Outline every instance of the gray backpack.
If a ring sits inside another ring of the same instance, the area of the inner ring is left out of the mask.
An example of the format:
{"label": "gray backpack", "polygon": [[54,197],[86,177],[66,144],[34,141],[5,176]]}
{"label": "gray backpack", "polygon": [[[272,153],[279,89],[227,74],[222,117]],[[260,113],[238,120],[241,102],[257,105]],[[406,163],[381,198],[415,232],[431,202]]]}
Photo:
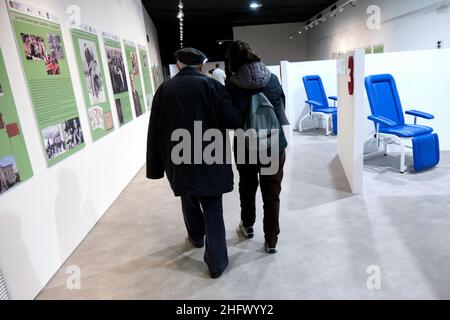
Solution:
{"label": "gray backpack", "polygon": [[273,143],[279,147],[280,136],[282,128],[276,115],[274,107],[264,93],[259,93],[252,96],[251,101],[251,106],[248,118],[244,128],[248,135],[246,142],[247,150],[254,151],[271,149]]}

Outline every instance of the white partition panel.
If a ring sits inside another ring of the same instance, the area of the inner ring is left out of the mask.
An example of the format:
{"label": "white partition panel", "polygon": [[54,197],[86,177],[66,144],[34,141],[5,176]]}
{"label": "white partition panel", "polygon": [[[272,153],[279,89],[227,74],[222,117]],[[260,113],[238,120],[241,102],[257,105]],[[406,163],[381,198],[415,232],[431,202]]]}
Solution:
{"label": "white partition panel", "polygon": [[[366,56],[366,76],[380,74],[388,73],[393,75],[396,81],[404,111],[414,109],[434,114],[436,118],[432,121],[424,120],[419,120],[419,124],[431,126],[439,134],[440,140],[440,145],[442,150],[450,150],[450,49],[444,49],[442,50],[412,51],[404,52],[400,52]],[[374,125],[366,119],[365,123],[367,136],[374,131]],[[405,116],[407,123],[413,123],[414,119],[408,116]],[[366,114],[370,114],[370,108],[366,100]]]}
{"label": "white partition panel", "polygon": [[[338,154],[347,177],[353,193],[363,193],[363,171],[365,131],[364,127],[365,121],[364,101],[365,97],[364,80],[364,57],[364,53],[362,49],[358,49],[345,55],[337,61],[338,77],[338,96],[339,100],[338,117],[338,125],[339,129],[338,142]],[[353,60],[353,66],[351,66],[350,60]]]}
{"label": "white partition panel", "polygon": [[[298,130],[300,119],[309,112],[309,108],[305,103],[307,97],[303,82],[303,77],[310,75],[317,75],[321,76],[327,96],[335,96],[337,92],[336,73],[336,64],[335,60],[325,60],[323,61],[301,62],[296,63],[282,62],[282,75],[285,92],[287,100],[287,106],[288,116],[294,130]],[[305,129],[309,128],[315,128],[320,125],[315,121],[305,121],[304,125]]]}

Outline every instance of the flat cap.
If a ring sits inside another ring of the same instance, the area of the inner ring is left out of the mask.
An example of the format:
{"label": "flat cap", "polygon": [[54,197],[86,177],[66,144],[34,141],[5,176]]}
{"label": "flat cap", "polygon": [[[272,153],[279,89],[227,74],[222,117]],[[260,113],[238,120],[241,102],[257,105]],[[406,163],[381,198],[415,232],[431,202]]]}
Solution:
{"label": "flat cap", "polygon": [[178,50],[175,54],[175,56],[176,60],[186,65],[187,65],[191,66],[204,64],[207,60],[207,58],[205,54],[198,50],[194,48],[185,48]]}

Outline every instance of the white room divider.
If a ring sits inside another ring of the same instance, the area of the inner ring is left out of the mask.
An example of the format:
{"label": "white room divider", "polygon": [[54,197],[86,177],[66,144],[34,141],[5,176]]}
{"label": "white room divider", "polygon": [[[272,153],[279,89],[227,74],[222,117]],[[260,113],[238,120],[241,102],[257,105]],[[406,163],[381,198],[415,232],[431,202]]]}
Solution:
{"label": "white room divider", "polygon": [[365,139],[364,118],[365,114],[364,109],[365,94],[364,83],[365,58],[363,49],[359,49],[345,55],[339,59],[337,63],[338,79],[338,97],[339,101],[338,116],[338,127],[339,131],[338,138],[338,154],[353,193],[363,193],[363,187],[364,144]]}

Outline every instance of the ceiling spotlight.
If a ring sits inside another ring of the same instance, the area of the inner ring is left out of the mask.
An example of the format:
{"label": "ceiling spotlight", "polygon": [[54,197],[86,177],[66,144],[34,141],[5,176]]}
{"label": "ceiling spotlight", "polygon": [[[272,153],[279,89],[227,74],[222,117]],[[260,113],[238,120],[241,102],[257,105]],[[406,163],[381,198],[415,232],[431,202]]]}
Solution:
{"label": "ceiling spotlight", "polygon": [[180,11],[177,16],[178,19],[182,21],[182,20],[184,17],[184,15],[182,11]]}
{"label": "ceiling spotlight", "polygon": [[182,1],[180,1],[178,7],[180,9],[184,9],[184,5]]}
{"label": "ceiling spotlight", "polygon": [[250,4],[250,8],[253,9],[257,9],[263,6],[262,5],[261,3],[253,2]]}
{"label": "ceiling spotlight", "polygon": [[302,34],[302,31],[297,32],[300,34]]}
{"label": "ceiling spotlight", "polygon": [[293,40],[292,39],[294,38],[293,35],[289,35],[289,39]]}

